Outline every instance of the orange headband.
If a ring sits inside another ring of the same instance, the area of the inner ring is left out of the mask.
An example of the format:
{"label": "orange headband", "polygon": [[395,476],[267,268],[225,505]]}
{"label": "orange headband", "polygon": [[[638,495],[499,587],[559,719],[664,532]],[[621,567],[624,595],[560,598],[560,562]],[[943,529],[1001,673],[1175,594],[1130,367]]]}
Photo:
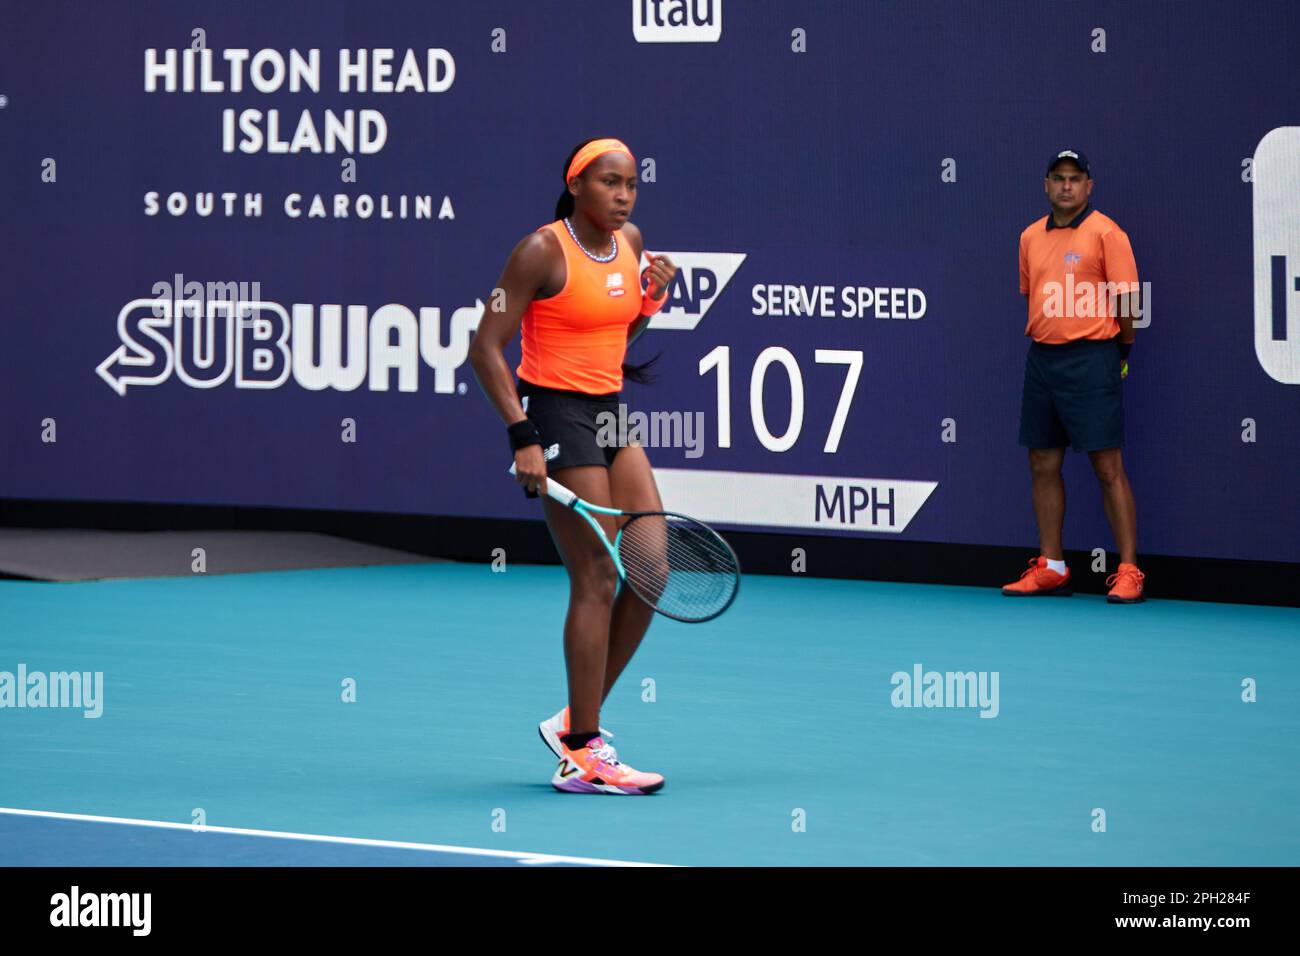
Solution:
{"label": "orange headband", "polygon": [[599,156],[609,152],[620,152],[627,155],[629,159],[634,159],[628,147],[617,139],[608,138],[594,140],[581,148],[575,156],[569,167],[566,176],[566,182],[579,174],[594,160]]}

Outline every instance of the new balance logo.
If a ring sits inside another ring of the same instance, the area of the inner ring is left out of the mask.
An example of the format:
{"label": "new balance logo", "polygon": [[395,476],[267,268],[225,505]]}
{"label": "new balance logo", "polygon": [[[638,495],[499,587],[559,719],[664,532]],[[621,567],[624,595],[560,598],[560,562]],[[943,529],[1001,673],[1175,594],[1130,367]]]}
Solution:
{"label": "new balance logo", "polygon": [[556,774],[562,778],[566,778],[580,772],[580,768],[572,764],[567,758],[562,758]]}
{"label": "new balance logo", "polygon": [[559,443],[555,443],[544,450],[544,460],[549,461],[558,456],[560,449]]}
{"label": "new balance logo", "polygon": [[620,287],[623,286],[623,274],[620,272],[614,272],[607,275],[606,282],[606,288]]}

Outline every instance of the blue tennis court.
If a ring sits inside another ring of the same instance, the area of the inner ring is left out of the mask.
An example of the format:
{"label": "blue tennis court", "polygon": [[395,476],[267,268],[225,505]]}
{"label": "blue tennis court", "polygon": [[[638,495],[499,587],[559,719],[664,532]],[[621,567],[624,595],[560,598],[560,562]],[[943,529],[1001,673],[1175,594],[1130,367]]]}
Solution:
{"label": "blue tennis court", "polygon": [[[651,863],[689,865],[1295,865],[1300,859],[1299,610],[1165,601],[1116,608],[1091,595],[1044,601],[1007,600],[995,589],[747,576],[731,613],[700,627],[658,619],[601,715],[625,761],[668,778],[662,793],[640,799],[562,795],[548,785],[554,764],[535,727],[565,703],[560,637],[568,586],[560,567],[443,564],[53,584],[0,581],[0,672],[103,672],[102,716],[87,719],[84,708],[6,707],[0,711],[0,808],[74,815],[70,818],[0,813],[0,865],[374,865]],[[974,674],[983,696],[954,696],[947,678],[931,701],[955,706],[893,706],[923,700],[922,689],[896,686],[894,674]]]}

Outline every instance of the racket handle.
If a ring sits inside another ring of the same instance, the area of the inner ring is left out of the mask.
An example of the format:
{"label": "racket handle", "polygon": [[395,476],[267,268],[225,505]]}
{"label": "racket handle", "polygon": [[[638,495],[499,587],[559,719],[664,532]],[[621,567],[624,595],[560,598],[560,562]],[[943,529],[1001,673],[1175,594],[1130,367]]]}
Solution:
{"label": "racket handle", "polygon": [[[577,495],[553,479],[546,478],[546,494],[554,500],[567,507],[571,507],[578,499]],[[512,476],[516,475],[516,466],[512,463],[508,470]]]}
{"label": "racket handle", "polygon": [[546,478],[546,494],[554,500],[567,507],[572,507],[579,499],[577,495],[553,479]]}

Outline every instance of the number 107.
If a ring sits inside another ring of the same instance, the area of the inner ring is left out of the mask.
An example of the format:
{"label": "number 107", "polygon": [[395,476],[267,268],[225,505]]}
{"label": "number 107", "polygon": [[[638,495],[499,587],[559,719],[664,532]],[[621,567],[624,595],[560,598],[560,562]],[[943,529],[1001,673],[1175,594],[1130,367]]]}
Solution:
{"label": "number 107", "polygon": [[[803,427],[804,409],[803,379],[798,363],[791,352],[783,347],[773,346],[764,349],[757,357],[750,378],[750,410],[756,436],[764,447],[775,452],[786,452],[795,444]],[[815,363],[846,366],[846,376],[823,450],[827,453],[837,452],[863,364],[863,352],[858,350],[816,349]],[[718,443],[720,448],[731,447],[730,346],[720,344],[699,361],[699,376],[717,369],[717,399]],[[783,434],[775,435],[768,429],[763,408],[763,392],[765,377],[772,364],[782,365],[788,377],[791,393],[791,408],[789,422]]]}

